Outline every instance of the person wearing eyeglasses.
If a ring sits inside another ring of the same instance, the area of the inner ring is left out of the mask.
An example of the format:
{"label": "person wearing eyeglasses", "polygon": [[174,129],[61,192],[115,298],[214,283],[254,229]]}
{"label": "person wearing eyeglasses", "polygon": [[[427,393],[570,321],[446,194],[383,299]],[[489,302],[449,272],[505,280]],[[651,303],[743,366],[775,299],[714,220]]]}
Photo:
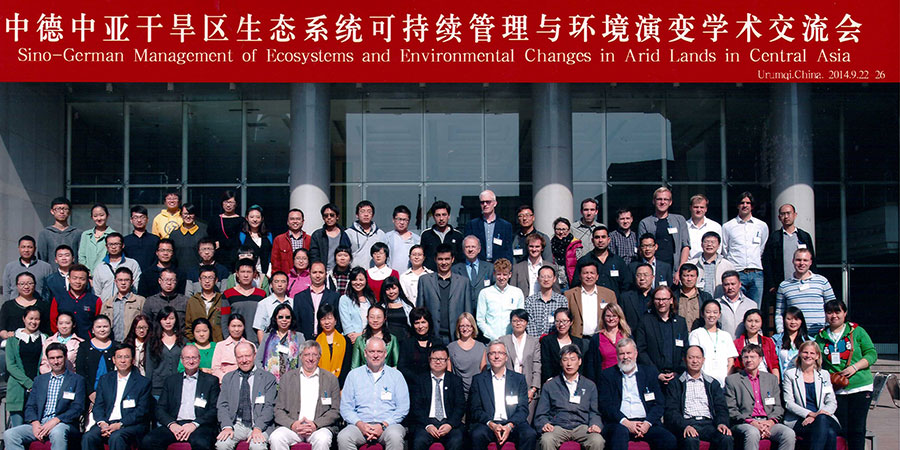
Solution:
{"label": "person wearing eyeglasses", "polygon": [[70,224],[69,221],[72,205],[70,200],[64,197],[58,197],[51,200],[50,212],[54,219],[54,223],[46,227],[39,233],[37,241],[37,255],[39,259],[51,264],[55,269],[57,265],[53,260],[57,248],[62,245],[66,245],[72,249],[73,255],[77,255],[82,230]]}
{"label": "person wearing eyeglasses", "polygon": [[311,234],[309,256],[310,262],[320,261],[326,263],[327,270],[330,271],[335,268],[335,251],[340,247],[351,248],[351,242],[349,237],[343,228],[338,222],[340,218],[340,210],[338,206],[331,203],[322,206],[320,211],[323,222],[323,227],[316,230]]}
{"label": "person wearing eyeglasses", "polygon": [[119,268],[123,267],[128,268],[131,273],[132,279],[130,290],[139,285],[142,272],[140,266],[136,260],[124,256],[123,251],[123,246],[124,240],[122,235],[116,231],[108,235],[106,239],[107,256],[99,263],[95,266],[92,272],[92,284],[94,293],[103,300],[107,300],[113,297],[117,291],[116,274]]}
{"label": "person wearing eyeglasses", "polygon": [[463,448],[464,432],[462,420],[466,406],[462,380],[458,375],[448,371],[449,354],[447,348],[441,344],[430,348],[428,376],[417,376],[410,386],[412,402],[408,419],[410,432],[412,436],[412,450],[426,450],[434,443],[441,443],[446,450],[458,450]]}
{"label": "person wearing eyeglasses", "polygon": [[502,258],[509,260],[513,259],[512,245],[513,235],[511,223],[499,217],[496,213],[497,200],[494,191],[486,190],[479,194],[479,202],[482,214],[467,223],[463,232],[465,236],[473,235],[478,238],[481,244],[481,251],[478,258],[488,262],[492,262]]}
{"label": "person wearing eyeglasses", "polygon": [[529,237],[534,235],[543,237],[543,247],[541,250],[541,257],[549,263],[552,261],[552,253],[549,245],[550,237],[546,234],[537,230],[534,225],[535,216],[533,208],[529,205],[520,205],[517,210],[517,218],[518,230],[513,241],[513,249],[514,263],[519,263],[529,258]]}
{"label": "person wearing eyeglasses", "polygon": [[390,257],[388,265],[399,273],[403,273],[410,267],[409,254],[412,247],[421,243],[421,239],[419,235],[409,230],[411,218],[411,212],[407,206],[403,205],[399,205],[394,208],[392,218],[394,229],[384,234],[384,242],[388,246]]}

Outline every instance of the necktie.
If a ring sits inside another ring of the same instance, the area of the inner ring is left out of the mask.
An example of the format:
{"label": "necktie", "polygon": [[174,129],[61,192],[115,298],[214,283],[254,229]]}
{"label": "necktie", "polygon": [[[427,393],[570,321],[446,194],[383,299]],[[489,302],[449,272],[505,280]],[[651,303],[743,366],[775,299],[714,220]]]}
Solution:
{"label": "necktie", "polygon": [[248,426],[252,426],[252,405],[250,395],[249,377],[251,373],[245,373],[241,371],[240,375],[242,380],[240,389],[239,410],[238,418],[240,418],[243,424]]}
{"label": "necktie", "polygon": [[470,281],[471,281],[475,280],[476,276],[477,276],[476,269],[474,264],[470,264],[469,267],[469,275]]}
{"label": "necktie", "polygon": [[442,421],[445,417],[445,416],[442,398],[441,385],[442,379],[432,376],[435,382],[434,393],[435,417],[438,421]]}

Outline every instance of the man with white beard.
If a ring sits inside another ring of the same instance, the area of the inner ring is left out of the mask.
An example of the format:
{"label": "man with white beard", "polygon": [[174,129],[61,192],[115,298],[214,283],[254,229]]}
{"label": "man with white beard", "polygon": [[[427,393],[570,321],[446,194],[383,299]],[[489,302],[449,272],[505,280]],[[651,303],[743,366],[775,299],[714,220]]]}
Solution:
{"label": "man with white beard", "polygon": [[629,440],[646,441],[652,449],[673,450],[677,447],[675,437],[662,426],[661,419],[665,409],[665,398],[659,384],[657,371],[653,366],[637,364],[638,351],[635,342],[630,338],[622,338],[616,343],[617,365],[604,370],[601,374],[599,386],[599,398],[607,399],[600,404],[604,425],[603,433],[607,443],[607,448],[613,450],[627,450]]}

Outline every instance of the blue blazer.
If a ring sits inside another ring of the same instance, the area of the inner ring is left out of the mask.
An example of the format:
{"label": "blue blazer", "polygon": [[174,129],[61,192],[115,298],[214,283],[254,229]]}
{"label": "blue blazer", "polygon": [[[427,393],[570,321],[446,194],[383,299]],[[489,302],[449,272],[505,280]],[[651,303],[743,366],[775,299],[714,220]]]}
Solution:
{"label": "blue blazer", "polygon": [[[478,423],[485,424],[489,421],[493,420],[495,407],[492,380],[493,372],[489,367],[482,372],[474,376],[472,380],[469,399],[470,403],[469,414],[472,423]],[[511,370],[506,369],[506,383],[504,399],[509,396],[517,396],[517,404],[513,405],[506,404],[506,413],[508,420],[517,426],[530,426],[527,422],[529,411],[527,391],[528,385],[524,376]]]}
{"label": "blue blazer", "polygon": [[[636,376],[637,386],[646,415],[646,421],[654,425],[660,425],[665,409],[665,397],[658,381],[658,373],[652,366],[637,364],[638,370]],[[604,423],[618,423],[624,416],[620,411],[622,399],[622,374],[617,365],[602,371],[600,378],[599,389],[600,406]],[[646,393],[652,393],[655,398],[648,402],[646,398]]]}
{"label": "blue blazer", "polygon": [[[309,287],[294,296],[291,306],[296,317],[296,323],[297,331],[302,332],[305,339],[314,339],[319,334],[318,325]],[[337,314],[335,314],[336,321],[336,330],[341,331],[339,307],[340,294],[333,290],[326,288],[323,292],[320,306],[326,304],[331,304]]]}
{"label": "blue blazer", "polygon": [[[132,368],[123,395],[120,407],[122,417],[120,421],[123,426],[142,425],[149,421],[152,401],[150,380],[140,375],[136,368]],[[108,422],[116,399],[118,372],[114,371],[101,376],[96,391],[96,396],[92,414],[95,422]],[[125,400],[131,400],[135,402],[135,406],[131,408],[124,408]]]}
{"label": "blue blazer", "polygon": [[[464,236],[473,235],[479,239],[482,245],[481,251],[479,254],[479,259],[486,260],[486,245],[493,245],[492,256],[494,261],[500,258],[505,258],[514,263],[512,248],[514,236],[511,223],[501,218],[497,217],[495,221],[494,232],[493,236],[485,237],[485,219],[480,215],[469,221],[464,228]],[[493,243],[495,238],[500,239],[502,243],[500,246]]]}
{"label": "blue blazer", "polygon": [[[61,388],[58,394],[55,412],[57,418],[63,423],[72,425],[78,423],[85,408],[85,400],[86,396],[84,378],[76,373],[66,370]],[[47,373],[40,375],[34,379],[33,386],[24,409],[25,424],[40,420],[44,416],[51,374]],[[71,396],[74,394],[73,398],[66,399]]]}

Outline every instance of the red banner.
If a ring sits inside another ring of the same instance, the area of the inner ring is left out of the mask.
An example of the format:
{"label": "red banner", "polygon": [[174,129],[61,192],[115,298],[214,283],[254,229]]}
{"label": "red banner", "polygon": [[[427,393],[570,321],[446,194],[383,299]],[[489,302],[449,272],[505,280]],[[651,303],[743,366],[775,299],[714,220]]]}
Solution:
{"label": "red banner", "polygon": [[0,8],[0,81],[199,82],[852,82],[900,82],[900,49],[897,28],[900,11],[898,0],[761,2],[602,2],[579,0],[555,2],[480,2],[465,0],[449,3],[348,1],[339,3],[204,1],[115,2],[111,1],[44,2],[5,0]]}

